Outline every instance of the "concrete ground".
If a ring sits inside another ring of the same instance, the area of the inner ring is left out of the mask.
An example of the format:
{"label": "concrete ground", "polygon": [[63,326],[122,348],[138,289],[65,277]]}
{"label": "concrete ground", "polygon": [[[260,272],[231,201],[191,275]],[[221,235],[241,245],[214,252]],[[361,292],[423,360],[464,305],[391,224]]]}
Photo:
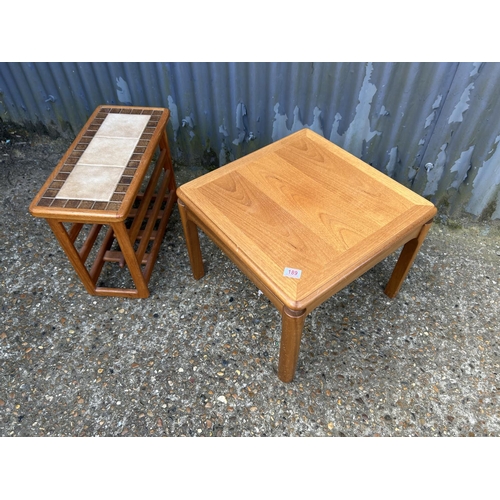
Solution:
{"label": "concrete ground", "polygon": [[[146,299],[99,298],[88,295],[51,233],[46,221],[30,216],[28,206],[68,146],[70,141],[20,133],[0,148],[0,303],[0,436],[500,436],[500,348],[500,226],[494,223],[449,219],[442,213],[432,228],[399,295],[391,301],[382,293],[398,255],[391,256],[323,304],[306,319],[296,378],[290,385],[280,382],[276,374],[280,333],[280,315],[258,289],[203,235],[201,241],[207,273],[199,282],[192,278],[178,211],[174,210],[150,284],[151,296]],[[202,169],[177,168],[178,185],[202,173]],[[120,280],[125,272],[112,268],[108,277]]]}

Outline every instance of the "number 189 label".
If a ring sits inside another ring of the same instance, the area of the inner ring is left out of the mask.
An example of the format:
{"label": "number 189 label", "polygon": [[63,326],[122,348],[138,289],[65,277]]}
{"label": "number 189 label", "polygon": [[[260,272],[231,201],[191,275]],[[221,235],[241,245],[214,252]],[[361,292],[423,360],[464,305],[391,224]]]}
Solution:
{"label": "number 189 label", "polygon": [[300,279],[302,271],[298,269],[290,268],[286,267],[284,270],[283,276],[298,279]]}

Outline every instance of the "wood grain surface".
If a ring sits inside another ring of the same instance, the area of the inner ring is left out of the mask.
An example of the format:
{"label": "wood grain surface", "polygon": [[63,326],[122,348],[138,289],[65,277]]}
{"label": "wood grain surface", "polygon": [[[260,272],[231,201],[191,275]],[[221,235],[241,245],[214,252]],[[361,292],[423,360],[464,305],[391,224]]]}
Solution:
{"label": "wood grain surface", "polygon": [[[411,239],[416,238],[423,225],[435,215],[436,210],[433,204],[310,130],[304,129],[278,142],[181,186],[178,190],[178,197],[196,217],[223,246],[231,249],[246,269],[246,274],[265,284],[286,306],[294,310],[311,309]],[[282,275],[286,267],[301,270],[300,280]]]}

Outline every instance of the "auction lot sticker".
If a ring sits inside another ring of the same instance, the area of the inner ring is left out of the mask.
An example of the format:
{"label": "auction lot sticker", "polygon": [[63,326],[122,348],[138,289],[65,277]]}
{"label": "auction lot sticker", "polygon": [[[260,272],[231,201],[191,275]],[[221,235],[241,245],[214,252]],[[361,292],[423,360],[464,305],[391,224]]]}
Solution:
{"label": "auction lot sticker", "polygon": [[300,279],[302,271],[301,270],[292,268],[286,267],[284,271],[283,276],[298,279]]}

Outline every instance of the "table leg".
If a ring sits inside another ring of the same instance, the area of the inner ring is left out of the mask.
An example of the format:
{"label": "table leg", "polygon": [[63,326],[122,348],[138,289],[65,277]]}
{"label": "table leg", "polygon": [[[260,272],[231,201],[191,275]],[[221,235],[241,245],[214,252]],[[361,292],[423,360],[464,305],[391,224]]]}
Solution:
{"label": "table leg", "polygon": [[185,205],[178,199],[178,206],[182,223],[189,257],[194,278],[198,280],[203,277],[205,273],[202,258],[197,226],[193,221],[189,219],[189,212]]}
{"label": "table leg", "polygon": [[95,283],[89,273],[79,253],[75,247],[71,239],[62,222],[54,219],[46,219],[53,232],[70,261],[73,267],[80,278],[88,293],[95,295]]}
{"label": "table leg", "polygon": [[282,314],[282,330],[278,370],[278,376],[280,380],[287,383],[292,381],[294,377],[299,354],[301,337],[305,319],[307,315],[305,310],[297,311],[284,307]]}
{"label": "table leg", "polygon": [[388,283],[385,289],[384,293],[393,299],[397,294],[412,265],[425,238],[432,224],[432,220],[423,226],[417,238],[414,239],[407,242],[404,246]]}
{"label": "table leg", "polygon": [[130,236],[124,223],[111,224],[111,225],[119,245],[132,279],[136,287],[136,291],[132,295],[140,298],[147,298],[149,295],[148,287],[135,251],[130,240]]}

